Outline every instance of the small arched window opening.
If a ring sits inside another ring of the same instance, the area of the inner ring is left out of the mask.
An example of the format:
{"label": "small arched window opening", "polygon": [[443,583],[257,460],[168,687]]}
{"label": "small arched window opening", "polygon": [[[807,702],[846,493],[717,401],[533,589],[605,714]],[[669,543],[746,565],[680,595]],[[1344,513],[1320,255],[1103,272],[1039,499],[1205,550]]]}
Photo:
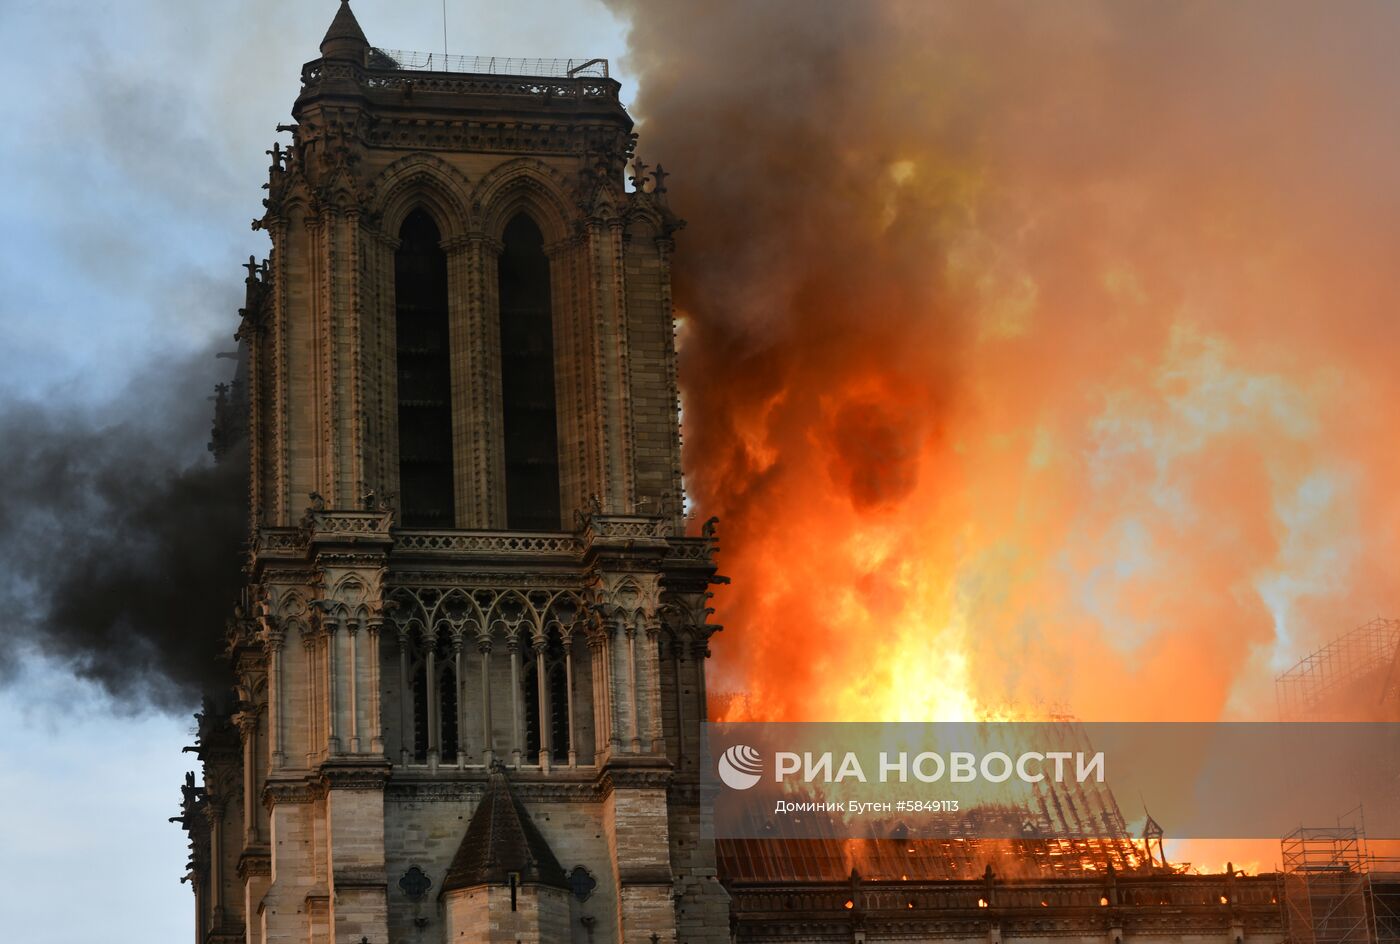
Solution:
{"label": "small arched window opening", "polygon": [[519,214],[506,226],[498,269],[498,277],[507,528],[521,530],[558,530],[560,526],[560,491],[554,375],[549,261],[543,249],[543,237],[538,227],[527,215]]}
{"label": "small arched window opening", "polygon": [[440,232],[430,216],[420,208],[411,213],[401,226],[395,260],[399,474],[399,523],[405,527],[450,528],[455,524],[449,327],[446,256],[440,245]]}

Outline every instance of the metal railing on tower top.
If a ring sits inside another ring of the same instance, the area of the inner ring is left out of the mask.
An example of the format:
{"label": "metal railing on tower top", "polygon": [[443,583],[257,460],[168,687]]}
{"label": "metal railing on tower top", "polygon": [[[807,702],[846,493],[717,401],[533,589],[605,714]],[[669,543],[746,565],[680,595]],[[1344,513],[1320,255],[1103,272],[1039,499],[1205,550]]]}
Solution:
{"label": "metal railing on tower top", "polygon": [[403,70],[559,78],[609,78],[609,61],[601,58],[580,59],[563,59],[463,56],[373,48],[370,53],[368,65],[372,69]]}

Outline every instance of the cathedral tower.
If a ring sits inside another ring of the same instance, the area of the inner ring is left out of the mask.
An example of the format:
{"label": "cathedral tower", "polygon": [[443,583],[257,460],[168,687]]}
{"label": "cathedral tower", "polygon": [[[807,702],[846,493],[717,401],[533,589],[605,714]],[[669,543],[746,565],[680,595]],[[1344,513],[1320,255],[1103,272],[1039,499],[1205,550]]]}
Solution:
{"label": "cathedral tower", "polygon": [[248,595],[228,631],[238,699],[234,712],[201,715],[202,785],[185,785],[199,942],[433,944],[462,941],[691,942],[728,940],[728,910],[699,821],[698,753],[705,698],[709,586],[716,581],[712,535],[685,537],[669,263],[678,221],[667,207],[663,174],[634,161],[632,125],[604,62],[452,60],[372,48],[343,0],[315,60],[305,65],[288,146],[274,145],[261,228],[272,238],[268,260],[251,264],[241,328],[249,412],[251,534]]}

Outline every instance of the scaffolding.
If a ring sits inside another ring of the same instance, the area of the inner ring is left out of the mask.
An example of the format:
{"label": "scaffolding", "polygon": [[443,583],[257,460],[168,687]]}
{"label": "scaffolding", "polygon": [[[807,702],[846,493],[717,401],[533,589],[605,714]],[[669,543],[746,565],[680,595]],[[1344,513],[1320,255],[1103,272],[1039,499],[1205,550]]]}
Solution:
{"label": "scaffolding", "polygon": [[1285,912],[1289,938],[1292,944],[1369,944],[1374,940],[1367,914],[1363,857],[1358,829],[1340,828],[1299,828],[1282,840],[1283,876]]}
{"label": "scaffolding", "polygon": [[1299,828],[1281,841],[1283,897],[1290,944],[1400,944],[1400,859],[1374,856],[1368,851],[1363,831],[1354,825],[1323,828]]}
{"label": "scaffolding", "polygon": [[1393,714],[1400,695],[1400,668],[1396,665],[1400,654],[1400,620],[1377,618],[1343,635],[1300,661],[1275,681],[1280,719],[1287,721],[1316,720],[1369,720],[1374,716]]}

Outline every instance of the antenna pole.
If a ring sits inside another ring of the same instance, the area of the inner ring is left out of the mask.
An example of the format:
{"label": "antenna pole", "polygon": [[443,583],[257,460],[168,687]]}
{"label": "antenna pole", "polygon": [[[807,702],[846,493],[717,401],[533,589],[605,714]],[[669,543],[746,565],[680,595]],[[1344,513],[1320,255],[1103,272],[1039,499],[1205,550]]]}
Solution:
{"label": "antenna pole", "polygon": [[[444,60],[446,60],[448,54],[447,9],[447,0],[442,0],[443,33],[444,43]],[[446,62],[443,67],[446,68]]]}

